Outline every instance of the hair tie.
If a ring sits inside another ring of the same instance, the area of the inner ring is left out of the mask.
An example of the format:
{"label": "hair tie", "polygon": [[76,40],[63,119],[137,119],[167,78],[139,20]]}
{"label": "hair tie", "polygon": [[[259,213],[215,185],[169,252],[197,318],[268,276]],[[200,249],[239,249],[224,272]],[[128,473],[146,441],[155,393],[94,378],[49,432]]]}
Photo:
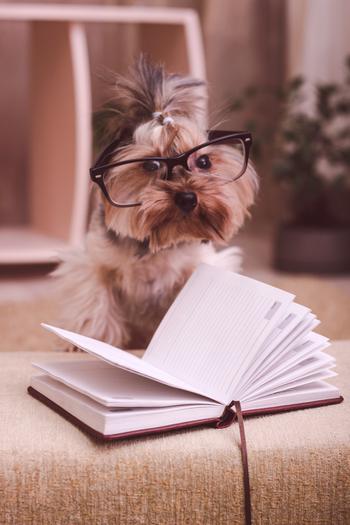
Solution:
{"label": "hair tie", "polygon": [[163,119],[163,123],[164,125],[169,124],[174,124],[174,119],[172,117],[168,116]]}
{"label": "hair tie", "polygon": [[168,116],[164,116],[164,115],[161,111],[157,111],[152,113],[152,117],[158,121],[161,125],[174,124],[174,120],[172,117]]}

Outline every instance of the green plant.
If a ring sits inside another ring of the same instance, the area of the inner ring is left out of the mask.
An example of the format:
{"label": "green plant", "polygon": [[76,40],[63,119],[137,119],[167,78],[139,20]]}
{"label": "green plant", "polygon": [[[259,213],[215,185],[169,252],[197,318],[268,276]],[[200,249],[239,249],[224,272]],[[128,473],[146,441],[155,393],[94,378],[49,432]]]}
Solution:
{"label": "green plant", "polygon": [[315,87],[314,98],[315,102],[311,112],[306,112],[303,108],[306,81],[301,77],[294,78],[281,90],[262,88],[249,88],[232,104],[231,111],[240,111],[247,108],[254,101],[272,99],[278,104],[277,119],[277,126],[269,124],[262,125],[256,120],[249,118],[245,124],[253,128],[255,140],[258,146],[253,153],[259,159],[266,153],[272,157],[272,173],[276,180],[289,192],[294,223],[305,225],[330,227],[350,224],[350,56],[346,61],[344,82],[337,84],[322,84]]}

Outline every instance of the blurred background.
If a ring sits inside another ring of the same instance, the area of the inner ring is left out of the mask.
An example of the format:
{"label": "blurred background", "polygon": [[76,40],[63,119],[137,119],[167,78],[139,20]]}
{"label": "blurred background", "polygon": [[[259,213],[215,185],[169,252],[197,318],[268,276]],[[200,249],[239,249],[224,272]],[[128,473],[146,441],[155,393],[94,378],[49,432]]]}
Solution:
{"label": "blurred background", "polygon": [[[41,334],[38,323],[55,318],[55,303],[47,273],[53,266],[56,252],[82,243],[88,214],[88,168],[93,158],[91,112],[106,100],[108,71],[124,72],[140,51],[146,51],[156,60],[164,61],[169,70],[206,77],[209,84],[209,124],[226,129],[248,129],[254,136],[253,158],[261,178],[261,190],[251,218],[233,243],[241,246],[244,254],[244,273],[296,293],[298,301],[312,307],[323,321],[320,331],[334,338],[350,338],[350,58],[350,39],[346,23],[350,18],[350,3],[346,0],[185,0],[115,1],[95,2],[43,2],[33,9],[28,1],[0,3],[0,156],[2,167],[0,174],[0,329],[2,350],[46,349],[53,345],[48,335]],[[126,8],[122,12],[107,10],[119,6]]]}

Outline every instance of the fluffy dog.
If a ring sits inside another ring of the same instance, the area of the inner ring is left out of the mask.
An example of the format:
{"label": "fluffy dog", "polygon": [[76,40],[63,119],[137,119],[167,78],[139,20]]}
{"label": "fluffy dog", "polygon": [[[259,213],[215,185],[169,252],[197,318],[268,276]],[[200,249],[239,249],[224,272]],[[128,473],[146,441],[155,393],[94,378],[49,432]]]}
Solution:
{"label": "fluffy dog", "polygon": [[[113,141],[91,171],[92,178],[100,187],[95,189],[93,211],[84,249],[67,255],[54,273],[57,278],[62,299],[62,317],[60,323],[63,327],[110,343],[123,348],[141,348],[146,346],[164,314],[188,278],[200,262],[204,262],[238,271],[240,264],[239,249],[232,247],[217,252],[213,244],[226,245],[242,225],[254,198],[258,186],[256,173],[245,156],[250,137],[210,143],[205,125],[206,87],[202,81],[174,74],[167,74],[162,66],[154,66],[142,57],[130,71],[128,77],[116,77],[111,101],[106,111],[111,113],[105,128]],[[242,150],[235,149],[232,144],[242,145]]]}

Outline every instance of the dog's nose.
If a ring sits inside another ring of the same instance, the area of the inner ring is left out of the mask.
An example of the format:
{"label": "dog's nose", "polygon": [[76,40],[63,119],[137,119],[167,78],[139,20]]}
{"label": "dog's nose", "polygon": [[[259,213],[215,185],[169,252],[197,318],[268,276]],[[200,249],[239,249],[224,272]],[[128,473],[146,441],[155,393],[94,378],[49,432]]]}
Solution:
{"label": "dog's nose", "polygon": [[177,192],[174,199],[176,204],[181,210],[185,212],[189,212],[193,210],[197,204],[197,197],[195,193],[193,192]]}

